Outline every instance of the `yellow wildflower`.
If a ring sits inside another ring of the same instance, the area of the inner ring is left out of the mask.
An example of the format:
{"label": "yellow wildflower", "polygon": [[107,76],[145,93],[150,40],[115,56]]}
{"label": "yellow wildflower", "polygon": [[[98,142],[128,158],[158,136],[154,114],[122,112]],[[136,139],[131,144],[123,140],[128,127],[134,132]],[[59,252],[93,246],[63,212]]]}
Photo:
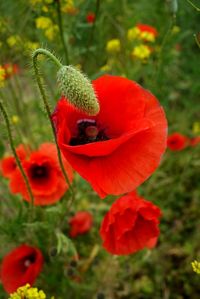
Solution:
{"label": "yellow wildflower", "polygon": [[12,47],[18,44],[21,40],[19,36],[17,35],[12,35],[14,36],[9,36],[11,37],[7,38],[7,42],[10,47]]}
{"label": "yellow wildflower", "polygon": [[108,41],[106,47],[106,51],[109,53],[116,53],[120,52],[121,47],[120,40],[118,39],[112,39]]}
{"label": "yellow wildflower", "polygon": [[39,29],[49,29],[47,28],[52,27],[53,23],[51,19],[47,17],[41,16],[42,17],[38,17],[36,20],[36,27]]}
{"label": "yellow wildflower", "polygon": [[49,4],[53,3],[54,0],[30,0],[31,3],[34,7],[34,5],[43,4]]}
{"label": "yellow wildflower", "polygon": [[180,32],[180,27],[178,26],[173,26],[172,31],[173,34],[176,34]]}
{"label": "yellow wildflower", "polygon": [[30,50],[34,50],[38,48],[39,48],[39,43],[35,42],[28,41],[25,43],[25,47],[29,49]]}
{"label": "yellow wildflower", "polygon": [[18,115],[13,115],[11,119],[13,124],[18,124],[20,121],[20,119]]}
{"label": "yellow wildflower", "polygon": [[9,299],[20,299],[24,298],[29,299],[46,299],[46,295],[45,294],[42,290],[37,290],[39,289],[30,287],[30,284],[25,284],[27,285],[18,288],[17,291],[11,294],[10,295]]}
{"label": "yellow wildflower", "polygon": [[137,58],[144,61],[145,60],[151,55],[151,50],[147,45],[141,44],[141,45],[134,47],[134,48],[131,54],[132,54],[133,58]]}
{"label": "yellow wildflower", "polygon": [[0,88],[4,86],[5,82],[5,70],[1,65],[0,67]]}
{"label": "yellow wildflower", "polygon": [[129,41],[135,40],[135,39],[139,38],[140,32],[140,30],[136,27],[132,27],[134,28],[130,28],[127,33],[127,37]]}
{"label": "yellow wildflower", "polygon": [[49,10],[48,6],[44,5],[42,8],[43,13],[44,12],[48,12]]}
{"label": "yellow wildflower", "polygon": [[155,40],[155,35],[153,33],[146,31],[142,31],[144,32],[140,32],[140,36],[139,37],[143,40],[151,42],[154,42]]}
{"label": "yellow wildflower", "polygon": [[36,26],[39,30],[40,29],[44,30],[44,33],[46,37],[50,40],[54,40],[53,39],[57,33],[58,31],[58,26],[53,24],[52,20],[50,18],[41,16],[36,19]]}
{"label": "yellow wildflower", "polygon": [[111,69],[110,65],[106,64],[104,65],[100,68],[100,71],[107,72],[111,70]]}
{"label": "yellow wildflower", "polygon": [[199,262],[195,260],[195,262],[194,260],[191,264],[194,272],[197,272],[195,273],[200,274],[200,262]]}
{"label": "yellow wildflower", "polygon": [[192,130],[194,134],[199,134],[200,132],[200,122],[194,122],[193,125]]}
{"label": "yellow wildflower", "polygon": [[45,31],[45,35],[49,40],[53,40],[56,35],[58,31],[58,26],[56,25],[54,25],[50,27],[46,30]]}
{"label": "yellow wildflower", "polygon": [[61,8],[62,12],[67,13],[73,15],[75,15],[78,11],[74,4],[74,1],[72,0],[66,0],[64,4],[63,4]]}

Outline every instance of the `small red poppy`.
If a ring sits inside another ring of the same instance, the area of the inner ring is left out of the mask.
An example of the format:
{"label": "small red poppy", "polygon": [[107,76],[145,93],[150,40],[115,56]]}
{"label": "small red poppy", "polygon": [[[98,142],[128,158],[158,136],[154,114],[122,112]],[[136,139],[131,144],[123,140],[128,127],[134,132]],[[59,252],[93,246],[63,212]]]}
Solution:
{"label": "small red poppy", "polygon": [[[4,158],[0,161],[0,168],[3,176],[7,178],[11,178],[12,174],[13,174],[17,167],[17,165],[14,157],[13,156],[9,156]],[[18,156],[21,161],[25,159],[27,155],[27,153],[23,145],[21,144],[16,148],[16,152]]]}
{"label": "small red poppy", "polygon": [[86,17],[87,23],[91,23],[91,24],[95,22],[95,17],[96,19],[95,13],[91,12],[89,12]]}
{"label": "small red poppy", "polygon": [[78,235],[84,234],[88,232],[91,229],[93,221],[93,217],[92,216],[89,212],[85,211],[80,211],[76,213],[69,221],[70,229],[70,233],[69,231],[70,236],[74,238],[75,237]]}
{"label": "small red poppy", "polygon": [[5,79],[7,79],[14,75],[19,73],[19,66],[16,64],[6,63],[8,64],[4,64],[3,67],[5,71]]}
{"label": "small red poppy", "polygon": [[43,257],[41,251],[37,248],[29,246],[24,244],[16,248],[6,255],[3,259],[1,266],[1,270],[0,275],[3,286],[5,290],[9,293],[15,292],[17,288],[24,285],[28,283],[32,285],[35,281],[42,269],[43,263]]}
{"label": "small red poppy", "polygon": [[133,190],[142,183],[153,173],[160,163],[162,155],[166,149],[167,124],[164,112],[156,98],[148,91],[144,89],[136,83],[125,78],[115,76],[105,75],[93,81],[93,86],[97,96],[100,106],[100,112],[95,117],[90,117],[70,105],[66,98],[62,97],[58,103],[52,117],[57,133],[57,140],[60,148],[65,157],[76,171],[84,178],[89,181],[94,189],[99,195],[102,198],[109,194],[117,195],[129,192]]}
{"label": "small red poppy", "polygon": [[137,24],[136,27],[142,32],[147,32],[152,33],[155,38],[158,34],[158,32],[156,28],[152,26],[145,24]]}
{"label": "small red poppy", "polygon": [[176,132],[168,136],[167,145],[170,150],[175,151],[180,151],[184,149],[188,144],[189,141],[187,137],[179,133]]}
{"label": "small red poppy", "polygon": [[146,200],[138,196],[136,192],[132,192],[122,197],[115,201],[108,213],[104,217],[100,230],[100,234],[103,241],[103,246],[106,250],[112,254],[119,255],[126,255],[134,253],[146,247],[148,248],[152,248],[156,245],[157,239],[159,235],[159,230],[158,226],[159,222],[158,218],[161,216],[161,212],[159,208]]}
{"label": "small red poppy", "polygon": [[[56,145],[49,143],[45,143],[40,146],[39,150],[31,153],[29,159],[22,161],[22,165],[28,177],[34,198],[34,205],[47,205],[52,204],[58,201],[64,194],[67,191],[68,187],[61,170],[59,164],[57,156]],[[21,193],[23,197],[26,201],[30,201],[30,199],[27,188],[21,173],[19,169],[17,168],[12,175],[10,179],[10,188],[11,192],[16,193]],[[70,180],[71,182],[73,177],[71,168],[67,161],[63,159],[64,166]]]}
{"label": "small red poppy", "polygon": [[191,138],[190,141],[190,146],[194,147],[200,143],[200,136],[196,136],[198,137]]}

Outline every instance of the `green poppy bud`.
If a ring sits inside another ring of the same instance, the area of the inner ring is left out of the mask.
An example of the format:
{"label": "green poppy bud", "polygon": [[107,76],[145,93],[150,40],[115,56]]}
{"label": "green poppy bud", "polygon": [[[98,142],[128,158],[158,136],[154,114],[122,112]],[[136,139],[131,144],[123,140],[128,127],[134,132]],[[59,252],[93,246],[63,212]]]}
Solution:
{"label": "green poppy bud", "polygon": [[58,72],[57,76],[58,82],[61,92],[67,99],[70,103],[83,112],[84,112],[89,115],[94,115],[98,114],[100,107],[99,109],[99,104],[96,96],[93,87],[88,78],[75,68],[71,66],[62,66]]}

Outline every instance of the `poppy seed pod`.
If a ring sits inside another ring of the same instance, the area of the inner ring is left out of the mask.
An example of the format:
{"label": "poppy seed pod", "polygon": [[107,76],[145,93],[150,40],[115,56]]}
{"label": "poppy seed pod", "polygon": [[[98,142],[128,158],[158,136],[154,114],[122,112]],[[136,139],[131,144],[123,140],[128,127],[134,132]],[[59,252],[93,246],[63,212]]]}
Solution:
{"label": "poppy seed pod", "polygon": [[92,85],[85,75],[84,75],[79,71],[78,70],[71,66],[62,66],[58,72],[57,77],[59,86],[62,93],[72,105],[89,115],[94,115],[98,114],[99,110],[99,104],[97,99],[93,88]]}

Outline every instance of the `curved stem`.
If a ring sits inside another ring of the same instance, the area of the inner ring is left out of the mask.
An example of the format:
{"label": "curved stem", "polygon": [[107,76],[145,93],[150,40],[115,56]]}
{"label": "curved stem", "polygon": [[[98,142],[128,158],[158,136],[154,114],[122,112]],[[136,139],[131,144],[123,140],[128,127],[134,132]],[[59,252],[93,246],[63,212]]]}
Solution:
{"label": "curved stem", "polygon": [[31,200],[31,204],[33,207],[34,201],[34,199],[32,191],[27,177],[21,163],[16,151],[15,148],[12,136],[10,124],[7,112],[1,100],[0,101],[0,109],[4,118],[6,125],[8,133],[8,135],[10,146],[16,161],[17,165],[19,168],[24,180]]}
{"label": "curved stem", "polygon": [[37,82],[42,98],[50,123],[53,133],[56,146],[57,150],[58,158],[61,169],[65,179],[68,185],[71,192],[72,196],[74,196],[74,194],[68,177],[63,164],[62,159],[61,153],[58,145],[56,135],[55,128],[51,119],[51,113],[44,87],[42,81],[37,62],[38,55],[41,54],[45,55],[46,56],[52,60],[59,68],[63,66],[62,65],[56,57],[51,53],[47,50],[43,49],[38,49],[34,51],[33,56],[33,66],[35,73],[37,81]]}
{"label": "curved stem", "polygon": [[67,46],[65,42],[64,36],[63,27],[62,15],[60,5],[60,1],[56,1],[57,16],[58,18],[58,24],[60,36],[64,51],[65,55],[65,63],[68,64],[69,64],[69,59]]}

